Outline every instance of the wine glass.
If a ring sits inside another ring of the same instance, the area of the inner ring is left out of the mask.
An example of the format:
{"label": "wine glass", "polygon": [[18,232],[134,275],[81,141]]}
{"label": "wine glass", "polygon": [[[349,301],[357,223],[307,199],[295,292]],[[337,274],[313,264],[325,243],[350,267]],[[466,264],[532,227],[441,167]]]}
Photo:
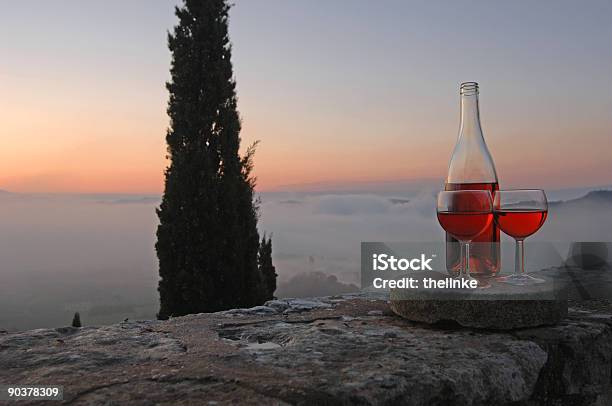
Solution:
{"label": "wine glass", "polygon": [[467,279],[473,279],[470,275],[470,242],[480,234],[490,225],[493,220],[491,192],[484,190],[458,190],[456,191],[443,191],[438,194],[437,203],[437,214],[438,220],[443,229],[459,241],[461,245],[461,256],[462,270],[460,276]]}
{"label": "wine glass", "polygon": [[546,281],[525,273],[524,248],[524,239],[538,231],[546,220],[548,209],[547,199],[543,190],[501,190],[496,192],[494,200],[494,218],[499,228],[505,233],[514,238],[516,242],[515,259],[515,270],[513,275],[497,277],[498,281],[520,286],[542,283]]}

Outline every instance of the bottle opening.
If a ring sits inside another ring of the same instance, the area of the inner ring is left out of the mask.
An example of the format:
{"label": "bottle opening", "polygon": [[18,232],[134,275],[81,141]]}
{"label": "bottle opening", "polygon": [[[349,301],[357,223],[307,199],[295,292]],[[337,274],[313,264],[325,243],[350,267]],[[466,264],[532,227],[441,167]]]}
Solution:
{"label": "bottle opening", "polygon": [[479,87],[477,82],[462,82],[460,86],[460,94],[468,96],[473,95],[477,95],[479,91]]}

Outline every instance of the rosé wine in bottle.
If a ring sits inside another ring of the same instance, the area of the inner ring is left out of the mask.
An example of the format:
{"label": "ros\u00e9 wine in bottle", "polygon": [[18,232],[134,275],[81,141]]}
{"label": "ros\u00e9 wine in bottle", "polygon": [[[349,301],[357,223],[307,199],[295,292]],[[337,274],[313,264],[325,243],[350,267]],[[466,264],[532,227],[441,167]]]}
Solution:
{"label": "ros\u00e9 wine in bottle", "polygon": [[[479,88],[477,82],[464,82],[460,86],[461,115],[460,127],[458,139],[453,152],[445,185],[445,190],[490,190],[493,199],[499,187],[497,175],[492,158],[485,143],[480,123],[478,98]],[[491,222],[479,235],[473,238],[470,253],[470,267],[472,276],[478,278],[485,278],[495,276],[500,268],[500,232],[495,222]],[[446,237],[446,262],[449,275],[459,275],[461,268],[461,248],[457,239],[447,232]]]}

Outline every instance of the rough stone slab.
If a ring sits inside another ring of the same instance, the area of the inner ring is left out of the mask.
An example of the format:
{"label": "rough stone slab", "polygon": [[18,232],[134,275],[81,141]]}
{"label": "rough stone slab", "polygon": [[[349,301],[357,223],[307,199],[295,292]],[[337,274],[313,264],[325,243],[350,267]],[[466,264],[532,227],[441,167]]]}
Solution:
{"label": "rough stone slab", "polygon": [[466,327],[500,330],[513,330],[513,329],[557,324],[567,315],[568,309],[567,302],[561,301],[489,301],[483,300],[465,301],[401,300],[391,300],[391,308],[396,314],[409,320],[432,324],[452,321]]}
{"label": "rough stone slab", "polygon": [[402,319],[392,313],[386,300],[354,296],[276,301],[251,309],[189,316],[163,321],[128,322],[102,327],[47,329],[0,334],[0,383],[64,385],[65,403],[84,404],[216,404],[292,404],[515,405],[577,405],[606,404],[612,366],[612,312],[608,303],[598,303],[596,307],[570,309],[568,316],[557,326],[532,328],[505,333],[459,328],[436,328]]}
{"label": "rough stone slab", "polygon": [[568,308],[565,284],[548,280],[548,283],[517,287],[493,281],[489,288],[483,289],[391,289],[390,294],[391,308],[396,314],[409,320],[433,324],[443,322],[455,322],[463,326],[486,329],[507,330],[545,325],[555,325],[567,316]]}

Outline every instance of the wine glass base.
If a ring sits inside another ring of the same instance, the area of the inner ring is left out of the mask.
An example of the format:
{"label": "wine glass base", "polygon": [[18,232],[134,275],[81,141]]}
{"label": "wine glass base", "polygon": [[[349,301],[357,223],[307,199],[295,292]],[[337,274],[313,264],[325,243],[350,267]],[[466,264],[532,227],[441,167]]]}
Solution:
{"label": "wine glass base", "polygon": [[528,274],[511,274],[513,275],[501,276],[494,279],[498,282],[505,283],[517,286],[522,286],[539,284],[547,282],[542,279],[534,277]]}
{"label": "wine glass base", "polygon": [[470,281],[476,281],[478,290],[479,289],[484,289],[492,287],[489,281],[489,280],[481,278],[476,278],[470,275],[466,275],[462,273],[455,278],[460,279],[464,279]]}

